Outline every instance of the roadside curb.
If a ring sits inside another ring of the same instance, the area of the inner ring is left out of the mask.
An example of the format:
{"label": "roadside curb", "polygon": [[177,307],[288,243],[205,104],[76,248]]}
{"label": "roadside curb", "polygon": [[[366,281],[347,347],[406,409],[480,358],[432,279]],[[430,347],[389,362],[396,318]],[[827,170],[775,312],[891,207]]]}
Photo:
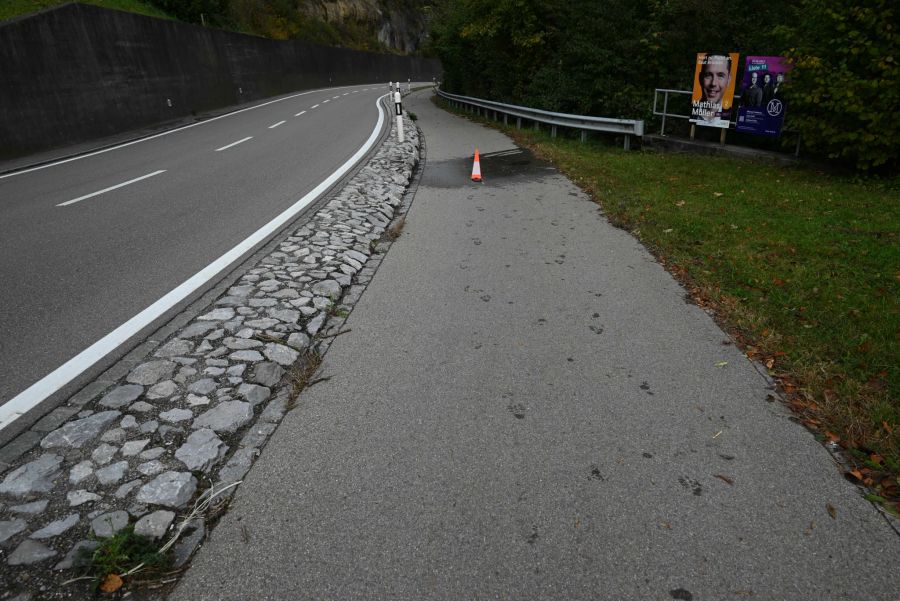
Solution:
{"label": "roadside curb", "polygon": [[390,245],[381,241],[394,216],[405,214],[414,194],[405,193],[412,177],[416,186],[419,134],[414,124],[407,125],[407,143],[397,144],[394,135],[378,144],[361,167],[333,187],[338,194],[324,194],[307,223],[296,220],[191,307],[207,304],[207,312],[174,319],[90,386],[41,421],[43,430],[28,437],[42,448],[24,452],[0,484],[0,544],[6,564],[23,566],[3,571],[7,590],[29,589],[38,599],[76,593],[61,584],[89,534],[102,539],[161,514],[166,520],[153,534],[162,539],[175,527],[175,568],[182,567],[203,541],[209,525],[190,505],[192,498],[218,513],[293,402],[291,372],[307,350],[324,354]]}

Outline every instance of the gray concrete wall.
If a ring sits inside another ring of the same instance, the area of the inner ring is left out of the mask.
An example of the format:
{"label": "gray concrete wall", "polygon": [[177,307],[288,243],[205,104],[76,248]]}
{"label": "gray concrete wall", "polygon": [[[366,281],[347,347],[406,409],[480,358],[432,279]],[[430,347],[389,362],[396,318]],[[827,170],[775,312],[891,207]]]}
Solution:
{"label": "gray concrete wall", "polygon": [[437,60],[362,52],[295,41],[277,41],[79,4],[72,4],[0,25],[0,159],[8,159],[153,125],[203,112],[299,90],[331,85],[371,83],[410,78],[421,81],[440,76],[440,64]]}

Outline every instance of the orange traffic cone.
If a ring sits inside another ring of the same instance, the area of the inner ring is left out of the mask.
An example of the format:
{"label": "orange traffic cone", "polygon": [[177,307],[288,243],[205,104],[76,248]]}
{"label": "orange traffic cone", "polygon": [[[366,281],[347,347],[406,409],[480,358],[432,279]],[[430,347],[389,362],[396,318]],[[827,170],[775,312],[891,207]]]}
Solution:
{"label": "orange traffic cone", "polygon": [[476,182],[481,182],[482,180],[480,164],[479,152],[476,146],[475,152],[474,161],[472,172],[471,179]]}

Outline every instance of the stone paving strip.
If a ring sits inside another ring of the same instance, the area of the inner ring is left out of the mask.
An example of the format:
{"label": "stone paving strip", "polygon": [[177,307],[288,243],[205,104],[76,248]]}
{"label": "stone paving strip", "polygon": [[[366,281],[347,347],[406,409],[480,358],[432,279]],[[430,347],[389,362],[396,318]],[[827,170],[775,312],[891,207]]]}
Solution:
{"label": "stone paving strip", "polygon": [[292,372],[310,351],[321,355],[370,280],[387,245],[378,245],[401,203],[419,157],[419,136],[414,124],[406,124],[404,144],[397,143],[395,129],[373,158],[336,196],[253,267],[207,309],[174,334],[116,384],[97,393],[88,403],[65,406],[69,420],[42,437],[37,445],[8,466],[0,487],[0,560],[3,590],[33,599],[67,597],[75,592],[61,583],[78,575],[79,550],[98,548],[100,541],[133,524],[134,532],[161,541],[181,534],[171,548],[174,568],[183,566],[205,537],[206,523],[192,511],[200,500],[232,493],[293,401]]}

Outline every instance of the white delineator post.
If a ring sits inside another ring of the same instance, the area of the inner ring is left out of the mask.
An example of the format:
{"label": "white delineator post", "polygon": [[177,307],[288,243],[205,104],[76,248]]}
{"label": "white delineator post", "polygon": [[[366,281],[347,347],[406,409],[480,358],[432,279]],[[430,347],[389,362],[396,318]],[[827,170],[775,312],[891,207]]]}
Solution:
{"label": "white delineator post", "polygon": [[397,123],[398,141],[402,143],[404,139],[403,118],[402,113],[402,102],[400,90],[400,82],[397,82],[397,89],[394,93],[395,113],[397,117]]}

